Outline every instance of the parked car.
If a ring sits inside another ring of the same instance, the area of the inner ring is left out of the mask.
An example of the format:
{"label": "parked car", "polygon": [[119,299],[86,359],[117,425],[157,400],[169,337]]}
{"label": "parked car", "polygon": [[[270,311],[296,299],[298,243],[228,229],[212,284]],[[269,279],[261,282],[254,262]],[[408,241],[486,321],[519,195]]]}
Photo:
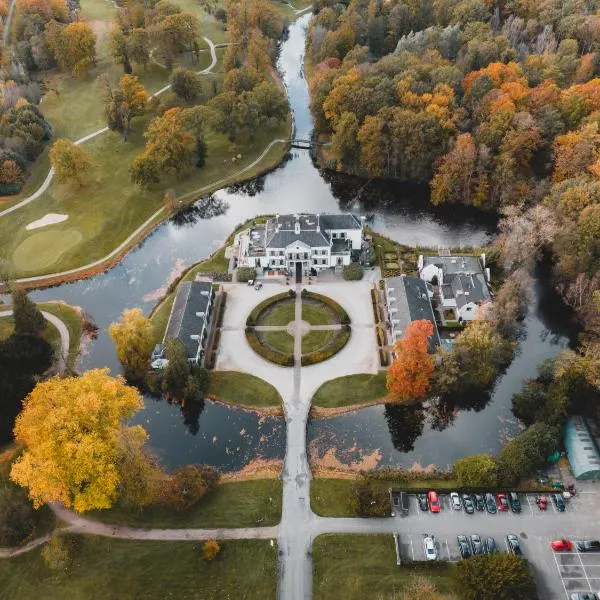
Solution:
{"label": "parked car", "polygon": [[480,511],[484,511],[485,509],[485,501],[483,495],[479,494],[473,494],[473,502],[476,509],[476,510]]}
{"label": "parked car", "polygon": [[550,545],[552,549],[556,552],[567,551],[571,551],[573,547],[572,542],[568,539],[558,539],[552,541]]}
{"label": "parked car", "polygon": [[466,494],[462,494],[462,501],[465,512],[465,513],[469,514],[473,514],[475,509],[473,501],[470,495]]}
{"label": "parked car", "polygon": [[575,593],[571,594],[570,599],[573,600],[598,600],[598,596],[594,593],[590,592],[578,592],[580,593]]}
{"label": "parked car", "polygon": [[552,498],[557,510],[560,512],[564,512],[566,507],[565,508],[565,503],[563,499],[561,494],[555,493],[556,494],[552,494]]}
{"label": "parked car", "polygon": [[546,496],[542,495],[538,495],[536,498],[536,505],[537,503],[539,509],[544,511],[547,510],[547,505],[548,501]]}
{"label": "parked car", "polygon": [[471,550],[470,545],[468,539],[465,535],[458,535],[457,538],[458,545],[461,556],[464,559],[471,557]]}
{"label": "parked car", "polygon": [[485,550],[487,554],[492,554],[497,551],[497,546],[495,541],[493,537],[489,537],[485,539]]}
{"label": "parked car", "polygon": [[507,512],[509,509],[509,504],[505,493],[501,492],[500,492],[496,494],[496,498],[497,506],[498,510],[502,512]]}
{"label": "parked car", "polygon": [[450,498],[453,510],[461,510],[462,506],[460,498],[458,493],[454,492],[453,491],[450,495]]}
{"label": "parked car", "polygon": [[494,514],[497,512],[497,508],[495,499],[492,493],[488,492],[485,496],[485,505],[487,510],[489,514]]}
{"label": "parked car", "polygon": [[596,540],[582,540],[575,543],[576,547],[579,552],[600,552],[600,541]]}
{"label": "parked car", "polygon": [[520,501],[517,493],[513,492],[508,493],[508,497],[511,509],[514,513],[520,513],[522,509]]}
{"label": "parked car", "polygon": [[439,513],[441,509],[438,494],[434,491],[429,491],[427,496],[430,510],[433,513]]}
{"label": "parked car", "polygon": [[480,555],[484,553],[484,549],[482,541],[478,534],[471,534],[470,538],[473,554],[474,555]]}
{"label": "parked car", "polygon": [[439,557],[435,541],[435,537],[430,534],[423,534],[423,542],[424,552],[426,560],[438,560]]}
{"label": "parked car", "polygon": [[419,493],[418,495],[417,493],[417,498],[419,505],[420,509],[423,511],[428,511],[429,507],[428,505],[427,494],[423,493]]}
{"label": "parked car", "polygon": [[522,553],[520,546],[519,540],[517,536],[513,534],[508,534],[506,537],[506,543],[508,551],[516,555],[521,555]]}
{"label": "parked car", "polygon": [[260,282],[256,282],[254,285],[254,289],[256,290],[260,290],[263,286],[264,285]]}

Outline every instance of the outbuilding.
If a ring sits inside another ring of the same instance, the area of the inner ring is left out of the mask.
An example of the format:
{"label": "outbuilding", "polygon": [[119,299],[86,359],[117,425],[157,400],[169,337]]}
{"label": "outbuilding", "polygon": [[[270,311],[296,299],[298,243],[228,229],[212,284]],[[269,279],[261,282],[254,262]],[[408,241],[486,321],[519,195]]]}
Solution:
{"label": "outbuilding", "polygon": [[581,416],[571,416],[567,421],[565,429],[564,442],[567,454],[573,474],[576,479],[600,479],[600,453],[585,418]]}

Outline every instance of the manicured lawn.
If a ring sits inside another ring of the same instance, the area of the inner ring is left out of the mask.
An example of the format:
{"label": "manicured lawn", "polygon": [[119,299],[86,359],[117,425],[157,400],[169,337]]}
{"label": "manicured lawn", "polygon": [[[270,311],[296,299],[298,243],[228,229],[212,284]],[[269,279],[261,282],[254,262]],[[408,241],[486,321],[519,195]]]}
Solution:
{"label": "manicured lawn", "polygon": [[294,339],[290,334],[285,331],[261,331],[257,333],[259,339],[272,348],[281,352],[288,353],[293,353],[294,349]]}
{"label": "manicured lawn", "polygon": [[295,319],[295,299],[289,298],[278,302],[260,317],[257,323],[258,326],[285,326]]}
{"label": "manicured lawn", "polygon": [[222,246],[217,252],[188,271],[183,278],[183,281],[190,281],[194,280],[196,275],[200,273],[215,272],[227,272],[229,267],[229,260],[225,258],[225,253],[226,247]]}
{"label": "manicured lawn", "polygon": [[218,484],[216,488],[208,493],[190,510],[180,512],[162,507],[151,507],[140,512],[117,506],[110,510],[89,513],[90,517],[112,524],[159,528],[247,527],[276,525],[281,519],[282,485],[279,479],[261,479]]}
{"label": "manicured lawn", "polygon": [[317,537],[314,542],[312,551],[313,573],[313,600],[337,600],[340,596],[340,590],[344,590],[343,597],[347,600],[358,600],[383,598],[387,599],[398,598],[397,594],[407,587],[415,576],[425,577],[435,584],[439,593],[459,593],[453,575],[453,565],[437,563],[433,566],[423,563],[416,563],[400,567],[396,566],[396,557],[393,535],[372,535],[330,534]]}
{"label": "manicured lawn", "polygon": [[370,374],[358,374],[340,377],[328,381],[321,386],[316,392],[312,400],[312,405],[328,408],[334,408],[374,401],[382,400],[387,396],[386,379],[386,371],[381,371],[374,375]]}
{"label": "manicured lawn", "polygon": [[281,406],[282,398],[275,388],[269,383],[251,374],[233,371],[212,371],[210,375],[211,379],[209,393],[224,402],[254,408],[272,406]]}
{"label": "manicured lawn", "polygon": [[332,340],[336,333],[335,331],[327,330],[315,330],[309,332],[302,337],[302,353],[305,354],[312,352],[318,351]]}
{"label": "manicured lawn", "polygon": [[2,597],[23,600],[101,600],[114,599],[125,600],[177,598],[183,600],[202,600],[234,598],[244,598],[248,600],[262,600],[276,597],[277,557],[277,546],[271,547],[269,540],[241,540],[220,542],[221,552],[211,564],[201,559],[201,542],[127,541],[85,535],[73,566],[66,571],[51,571],[44,564],[40,548],[15,558],[0,561],[0,579],[2,583]]}
{"label": "manicured lawn", "polygon": [[323,304],[304,299],[302,301],[302,319],[312,325],[328,325],[336,323],[335,317],[332,311]]}

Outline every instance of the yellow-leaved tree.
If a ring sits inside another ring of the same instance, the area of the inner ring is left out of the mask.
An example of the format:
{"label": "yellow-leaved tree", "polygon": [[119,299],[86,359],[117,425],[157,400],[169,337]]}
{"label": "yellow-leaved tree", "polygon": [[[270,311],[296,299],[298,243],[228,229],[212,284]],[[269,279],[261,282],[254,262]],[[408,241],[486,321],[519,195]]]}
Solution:
{"label": "yellow-leaved tree", "polygon": [[[142,449],[148,436],[141,426],[127,426],[127,422],[143,405],[140,395],[136,389],[127,385],[121,377],[110,377],[108,369],[90,370],[80,377],[54,378],[38,384],[25,400],[23,409],[17,418],[14,431],[17,442],[25,447],[23,454],[12,466],[11,479],[27,489],[35,508],[47,502],[58,501],[78,512],[110,508],[117,498],[124,496],[131,504],[144,505],[152,501],[154,488],[161,473]],[[145,475],[144,482],[138,481],[141,464]]]}

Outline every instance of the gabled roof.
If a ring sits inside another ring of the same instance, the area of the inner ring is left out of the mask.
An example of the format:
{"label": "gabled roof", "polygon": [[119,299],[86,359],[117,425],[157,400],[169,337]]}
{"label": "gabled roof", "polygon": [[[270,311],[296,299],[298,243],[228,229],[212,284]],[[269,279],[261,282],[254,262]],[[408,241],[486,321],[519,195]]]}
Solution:
{"label": "gabled roof", "polygon": [[423,256],[423,268],[432,264],[442,269],[445,281],[447,281],[446,275],[461,274],[468,274],[483,273],[483,268],[479,257],[475,256],[426,256]]}
{"label": "gabled roof", "polygon": [[461,308],[468,303],[472,302],[476,304],[491,301],[491,295],[484,276],[480,273],[469,275],[455,275],[452,279],[450,284],[457,304],[457,308]]}
{"label": "gabled roof", "polygon": [[298,241],[302,242],[310,247],[329,247],[330,244],[328,239],[319,231],[313,230],[314,231],[302,230],[297,234],[294,230],[289,231],[287,230],[277,232],[275,232],[266,245],[271,248],[286,248],[290,245]]}
{"label": "gabled roof", "polygon": [[212,284],[208,282],[187,281],[181,283],[178,287],[164,337],[163,344],[172,339],[179,339],[185,347],[188,358],[196,358],[200,341],[191,339],[191,335],[200,335],[206,320],[206,316],[197,316],[197,313],[206,313],[212,292]]}
{"label": "gabled roof", "polygon": [[362,225],[359,218],[351,213],[347,213],[345,214],[336,214],[320,215],[320,223],[322,228],[326,230],[342,230],[361,229]]}
{"label": "gabled roof", "polygon": [[391,318],[400,322],[392,325],[395,333],[400,337],[411,322],[418,320],[429,320],[433,326],[433,335],[429,338],[430,352],[434,351],[439,342],[439,335],[433,311],[429,297],[426,283],[420,278],[403,275],[399,277],[386,278],[385,282],[387,291],[388,307],[397,309]]}

